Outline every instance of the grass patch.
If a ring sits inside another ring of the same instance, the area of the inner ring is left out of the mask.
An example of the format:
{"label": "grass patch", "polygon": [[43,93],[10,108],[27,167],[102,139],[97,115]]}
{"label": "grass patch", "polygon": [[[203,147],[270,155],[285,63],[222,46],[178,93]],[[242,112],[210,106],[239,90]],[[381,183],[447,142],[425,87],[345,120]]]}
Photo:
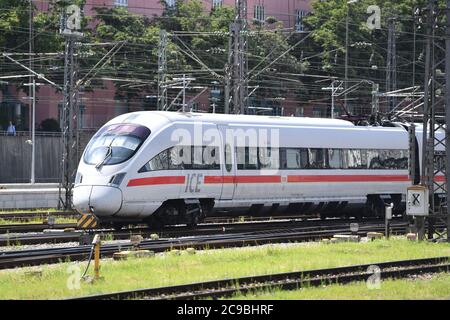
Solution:
{"label": "grass patch", "polygon": [[345,285],[332,285],[324,287],[317,287],[303,288],[298,290],[284,291],[279,289],[262,291],[244,295],[236,295],[231,299],[246,300],[251,300],[255,299],[262,300],[298,300],[302,299],[307,300],[395,300],[428,299],[450,299],[450,274],[446,273],[441,273],[421,277],[416,279],[401,279],[397,280],[389,279],[382,279],[379,288],[369,289],[364,281]]}
{"label": "grass patch", "polygon": [[[1,219],[1,214],[0,216],[0,225],[22,224],[42,224],[44,219],[40,218],[22,219]],[[76,223],[78,219],[74,218],[56,217],[55,218],[55,224],[61,224]]]}
{"label": "grass patch", "polygon": [[[41,267],[43,276],[31,277],[26,274],[27,268],[0,271],[0,299],[53,299],[141,288],[162,286],[226,278],[322,268],[414,258],[421,258],[450,255],[450,245],[442,243],[412,242],[402,239],[389,240],[379,240],[367,243],[340,243],[336,244],[308,243],[292,245],[275,245],[234,249],[212,250],[190,255],[186,254],[157,256],[152,258],[133,259],[126,261],[102,261],[101,274],[105,280],[92,284],[80,283],[80,288],[76,287],[76,280],[83,273],[86,263],[66,263]],[[88,272],[92,274],[92,269]]]}

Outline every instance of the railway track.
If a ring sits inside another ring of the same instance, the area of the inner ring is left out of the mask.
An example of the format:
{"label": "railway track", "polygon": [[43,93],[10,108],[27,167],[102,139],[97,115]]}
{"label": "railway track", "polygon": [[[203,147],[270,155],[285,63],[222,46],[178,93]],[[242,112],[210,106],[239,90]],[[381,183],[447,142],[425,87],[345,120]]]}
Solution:
{"label": "railway track", "polygon": [[16,233],[37,232],[41,232],[47,229],[53,229],[57,230],[73,228],[77,227],[75,223],[64,223],[51,225],[46,223],[29,224],[25,223],[17,223],[19,224],[14,224],[0,225],[0,234]]}
{"label": "railway track", "polygon": [[[199,249],[207,248],[211,249],[215,248],[236,247],[276,243],[305,241],[330,237],[336,234],[351,234],[348,224],[340,225],[289,228],[225,234],[200,235],[178,238],[173,238],[153,240],[145,240],[140,243],[138,248],[159,252],[175,249],[183,249],[189,247]],[[72,261],[88,259],[87,258],[91,249],[90,245],[83,246],[20,250],[0,252],[0,269],[10,268],[51,263],[70,260]],[[116,252],[122,250],[128,250],[133,248],[132,244],[128,241],[118,243],[102,245],[101,254],[103,258],[110,257]],[[364,235],[370,231],[383,231],[385,226],[378,224],[371,225],[360,225],[358,235]],[[393,233],[404,233],[406,225],[399,223],[392,226]]]}
{"label": "railway track", "polygon": [[[15,223],[0,225],[0,234],[13,233],[38,232],[48,229],[60,229],[77,228],[77,223],[63,223],[51,225],[44,221],[49,216],[57,217],[74,218],[80,217],[78,213],[72,212],[62,212],[52,212],[49,214],[41,212],[39,213],[0,213],[0,220],[7,220],[24,222],[36,219],[43,219],[43,223],[37,223],[33,224],[25,223]],[[293,216],[285,216],[267,217],[263,216],[259,217],[243,217],[235,216],[231,217],[223,216],[213,216],[205,219],[205,223],[211,224],[218,223],[226,223],[224,224],[251,222],[264,222],[269,220],[287,220],[292,219],[301,220],[305,220],[309,218],[318,218],[315,216],[305,216],[295,215]]]}
{"label": "railway track", "polygon": [[[195,229],[184,226],[175,226],[167,227],[161,230],[153,230],[146,227],[138,227],[125,229],[120,231],[116,231],[109,229],[100,229],[95,232],[105,237],[116,240],[128,239],[131,235],[138,234],[147,237],[154,233],[158,234],[161,237],[169,238],[187,236],[209,235],[214,234],[226,234],[240,232],[248,232],[260,230],[268,231],[277,229],[302,227],[311,230],[334,227],[342,229],[346,227],[349,228],[349,224],[356,220],[331,220],[282,220],[224,223],[207,223],[198,225]],[[62,230],[56,230],[52,233],[50,229],[49,232],[40,234],[6,234],[0,235],[0,246],[8,246],[12,244],[20,245],[72,242],[78,242],[82,233],[81,231],[59,232]],[[362,226],[375,223],[381,223],[379,220],[373,219],[360,222]],[[68,224],[63,226],[69,228]]]}
{"label": "railway track", "polygon": [[394,279],[402,278],[423,273],[450,272],[450,257],[437,257],[432,258],[376,263],[324,269],[283,273],[218,280],[180,285],[163,287],[142,289],[95,295],[74,298],[75,300],[138,299],[164,300],[169,299],[198,299],[230,297],[238,293],[243,294],[276,288],[284,290],[293,290],[308,286],[320,286],[332,284],[344,284],[359,281],[365,281],[374,274],[373,267],[377,268],[381,279],[389,278]]}

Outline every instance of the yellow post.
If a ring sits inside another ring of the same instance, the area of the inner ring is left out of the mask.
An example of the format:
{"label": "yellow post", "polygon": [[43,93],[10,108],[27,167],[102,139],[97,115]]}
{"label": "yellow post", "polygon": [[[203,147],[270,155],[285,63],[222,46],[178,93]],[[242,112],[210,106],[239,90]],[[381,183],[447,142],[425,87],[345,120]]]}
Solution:
{"label": "yellow post", "polygon": [[94,249],[94,253],[95,261],[94,266],[95,276],[95,280],[99,280],[100,278],[100,250],[101,244],[100,239],[98,235],[97,234],[94,238],[95,247]]}

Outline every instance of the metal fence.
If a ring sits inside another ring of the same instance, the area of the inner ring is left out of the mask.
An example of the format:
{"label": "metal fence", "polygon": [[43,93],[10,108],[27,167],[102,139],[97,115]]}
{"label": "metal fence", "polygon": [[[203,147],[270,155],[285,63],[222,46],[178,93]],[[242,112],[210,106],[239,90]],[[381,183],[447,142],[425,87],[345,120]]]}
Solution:
{"label": "metal fence", "polygon": [[[49,132],[39,131],[35,131],[35,136],[55,137],[61,137],[61,133],[59,132]],[[26,136],[31,137],[31,132],[29,131],[16,131],[15,137],[16,136],[21,137]],[[1,131],[0,129],[0,136],[10,136],[12,135],[8,135],[7,131]]]}
{"label": "metal fence", "polygon": [[[6,131],[0,131],[0,183],[26,183],[30,182],[31,174],[31,144],[31,139],[29,131],[24,131],[16,132],[16,136],[10,136],[6,135]],[[49,183],[51,182],[58,183],[61,177],[60,172],[61,159],[62,155],[61,142],[61,133],[57,132],[36,132],[35,182]],[[78,156],[80,157],[85,147],[95,130],[82,130],[77,134],[78,142]]]}

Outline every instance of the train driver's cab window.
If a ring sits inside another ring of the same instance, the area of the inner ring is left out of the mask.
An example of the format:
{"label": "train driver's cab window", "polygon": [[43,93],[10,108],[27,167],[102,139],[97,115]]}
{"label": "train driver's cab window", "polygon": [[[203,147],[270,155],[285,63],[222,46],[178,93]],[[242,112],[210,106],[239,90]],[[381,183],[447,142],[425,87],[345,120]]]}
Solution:
{"label": "train driver's cab window", "polygon": [[150,130],[146,127],[138,125],[124,123],[126,124],[115,124],[104,127],[98,132],[94,136],[88,144],[84,157],[84,161],[86,164],[95,165],[98,167],[118,164],[126,161],[132,157],[137,151],[150,134]]}

